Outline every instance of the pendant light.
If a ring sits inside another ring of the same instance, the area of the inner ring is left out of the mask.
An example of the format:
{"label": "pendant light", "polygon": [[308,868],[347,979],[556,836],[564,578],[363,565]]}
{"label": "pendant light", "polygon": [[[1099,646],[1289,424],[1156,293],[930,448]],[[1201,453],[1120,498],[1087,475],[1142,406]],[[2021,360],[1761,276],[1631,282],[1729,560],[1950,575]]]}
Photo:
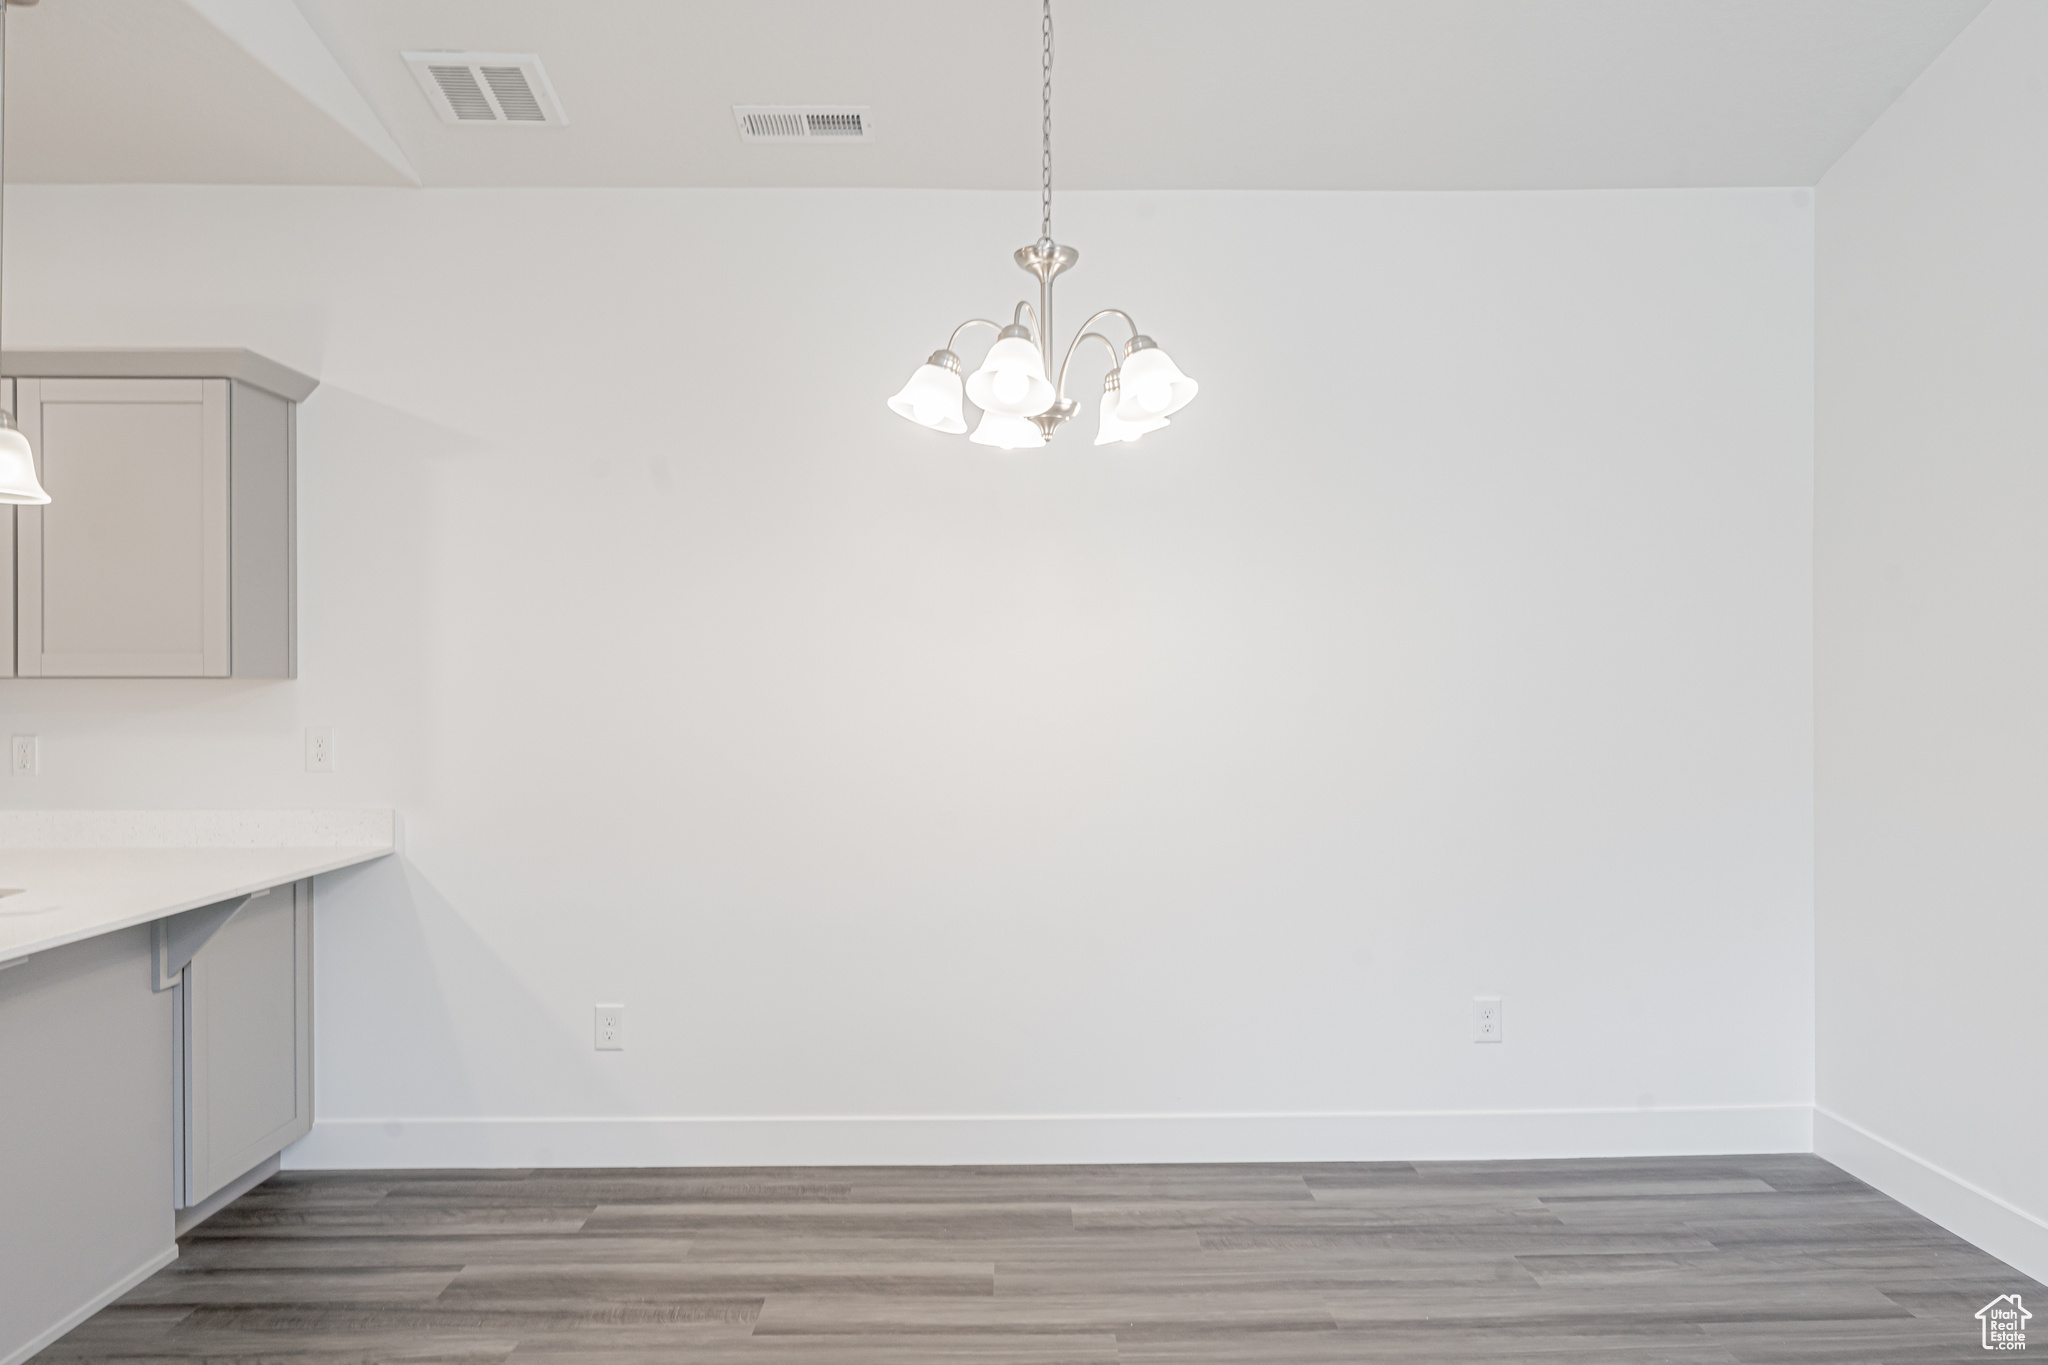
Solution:
{"label": "pendant light", "polygon": [[1121,417],[1118,410],[1121,397],[1119,372],[1113,369],[1105,381],[1099,415],[1099,429],[1095,444],[1100,445],[1135,441],[1148,432],[1171,424],[1165,416],[1154,416],[1128,421]]}
{"label": "pendant light", "polygon": [[1046,435],[1031,417],[988,410],[970,438],[972,442],[1005,450],[1040,447],[1046,443]]}
{"label": "pendant light", "polygon": [[[33,453],[27,440],[18,429],[11,409],[0,409],[0,505],[17,504],[47,504],[51,500],[37,479]],[[22,0],[0,0],[0,127],[4,127],[6,11],[10,4]],[[4,193],[4,179],[0,179],[0,193]],[[0,256],[0,264],[4,264],[4,256]]]}
{"label": "pendant light", "polygon": [[933,354],[925,365],[920,367],[901,391],[889,400],[890,409],[922,425],[951,434],[963,433],[967,430],[962,413],[962,382],[960,378],[958,357],[951,350],[942,350]]}
{"label": "pendant light", "polygon": [[[984,412],[969,440],[1007,450],[1040,447],[1080,406],[1064,392],[1067,371],[1082,342],[1093,338],[1110,352],[1111,364],[1100,407],[1097,445],[1127,443],[1169,424],[1167,418],[1194,398],[1199,387],[1121,309],[1103,309],[1089,318],[1069,345],[1053,379],[1051,331],[1052,280],[1078,262],[1076,249],[1055,243],[1051,235],[1051,76],[1053,56],[1051,0],[1042,0],[1042,228],[1039,240],[1013,253],[1018,266],[1039,280],[1039,303],[1018,302],[1008,326],[977,317],[956,327],[946,346],[933,354],[889,402],[890,409],[921,426],[956,434],[968,430],[962,407],[963,394]],[[999,334],[980,367],[962,381],[957,346],[962,333],[978,325]],[[1107,335],[1089,329],[1103,318],[1118,318],[1131,334],[1120,349]]]}

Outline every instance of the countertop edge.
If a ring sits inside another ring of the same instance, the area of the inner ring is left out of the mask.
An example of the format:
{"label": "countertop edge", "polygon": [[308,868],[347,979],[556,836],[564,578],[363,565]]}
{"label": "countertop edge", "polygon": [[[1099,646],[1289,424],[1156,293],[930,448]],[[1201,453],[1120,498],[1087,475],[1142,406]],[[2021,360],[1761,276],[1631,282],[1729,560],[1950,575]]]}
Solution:
{"label": "countertop edge", "polygon": [[167,903],[161,907],[1,950],[0,968],[8,967],[29,957],[67,945],[145,924],[203,906],[371,861],[397,852],[395,846],[340,846],[305,851],[332,855],[297,870],[286,879],[264,878],[248,884],[237,884],[191,899]]}

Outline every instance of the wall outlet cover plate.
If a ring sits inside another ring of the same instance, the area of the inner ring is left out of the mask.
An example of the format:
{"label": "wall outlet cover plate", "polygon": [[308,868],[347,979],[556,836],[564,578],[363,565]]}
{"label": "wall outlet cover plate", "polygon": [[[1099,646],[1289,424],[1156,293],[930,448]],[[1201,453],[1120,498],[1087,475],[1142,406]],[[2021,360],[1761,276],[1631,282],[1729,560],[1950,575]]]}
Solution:
{"label": "wall outlet cover plate", "polygon": [[1499,997],[1479,997],[1474,999],[1473,1006],[1474,1043],[1498,1043],[1503,1041],[1502,1003]]}

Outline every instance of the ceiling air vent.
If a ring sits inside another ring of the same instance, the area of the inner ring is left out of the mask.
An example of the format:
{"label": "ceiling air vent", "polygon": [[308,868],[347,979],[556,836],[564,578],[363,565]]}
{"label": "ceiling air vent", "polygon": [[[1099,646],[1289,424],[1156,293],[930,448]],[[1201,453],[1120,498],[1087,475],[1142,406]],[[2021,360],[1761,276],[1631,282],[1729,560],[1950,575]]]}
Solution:
{"label": "ceiling air vent", "polygon": [[742,141],[748,143],[796,143],[873,142],[873,122],[868,106],[732,106]]}
{"label": "ceiling air vent", "polygon": [[402,53],[426,97],[445,123],[470,125],[545,126],[567,124],[567,118],[536,54],[435,51]]}

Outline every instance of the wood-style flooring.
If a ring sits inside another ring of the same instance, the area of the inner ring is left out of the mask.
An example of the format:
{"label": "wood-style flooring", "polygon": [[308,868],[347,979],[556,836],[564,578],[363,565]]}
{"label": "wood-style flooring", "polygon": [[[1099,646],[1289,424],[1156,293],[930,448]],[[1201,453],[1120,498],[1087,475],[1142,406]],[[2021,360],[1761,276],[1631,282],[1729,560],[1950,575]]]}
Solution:
{"label": "wood-style flooring", "polygon": [[1732,1365],[1737,1362],[1920,1362],[1984,1360],[1974,1313],[1997,1294],[2022,1292],[2048,1326],[2048,1290],[1811,1155],[1472,1163],[862,1169],[447,1171],[279,1174],[185,1238],[180,1259],[47,1350],[38,1361],[456,1361],[612,1365],[658,1361],[727,1365],[1049,1365],[1523,1361]]}

